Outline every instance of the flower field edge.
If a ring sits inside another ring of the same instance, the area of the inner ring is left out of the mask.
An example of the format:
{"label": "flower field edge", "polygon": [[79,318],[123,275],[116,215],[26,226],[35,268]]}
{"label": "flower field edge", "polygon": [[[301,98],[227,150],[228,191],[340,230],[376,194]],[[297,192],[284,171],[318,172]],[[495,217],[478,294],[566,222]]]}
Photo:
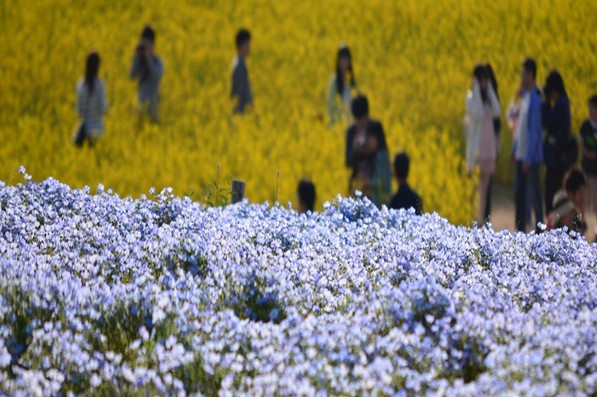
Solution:
{"label": "flower field edge", "polygon": [[52,178],[34,184],[22,169],[26,181],[13,186],[0,183],[0,391],[16,395],[117,394],[208,395],[405,395],[594,394],[597,377],[597,271],[597,246],[560,231],[529,235],[455,226],[435,213],[416,216],[413,211],[378,209],[365,198],[339,198],[325,204],[323,212],[303,215],[279,205],[240,203],[223,207],[209,207],[173,195],[169,189],[136,199],[120,197],[104,187],[73,189]]}

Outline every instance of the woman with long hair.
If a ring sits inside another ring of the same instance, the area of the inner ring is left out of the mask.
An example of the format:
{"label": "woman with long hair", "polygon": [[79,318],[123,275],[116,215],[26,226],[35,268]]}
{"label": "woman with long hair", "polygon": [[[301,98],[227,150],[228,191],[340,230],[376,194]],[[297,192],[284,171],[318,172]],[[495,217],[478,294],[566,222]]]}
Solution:
{"label": "woman with long hair", "polygon": [[87,57],[84,77],[78,82],[76,90],[77,96],[76,106],[78,115],[82,122],[81,126],[78,132],[82,132],[75,143],[80,146],[86,139],[92,145],[104,132],[103,116],[107,111],[107,107],[105,87],[103,80],[99,79],[98,75],[101,62],[100,55],[96,52],[91,52]]}
{"label": "woman with long hair", "polygon": [[342,121],[343,119],[350,122],[351,118],[350,112],[353,94],[353,92],[356,88],[356,83],[351,52],[348,46],[343,45],[338,50],[336,60],[336,65],[335,72],[330,81],[328,93],[327,107],[331,125]]}
{"label": "woman with long hair", "polygon": [[488,75],[486,65],[479,64],[473,69],[472,87],[467,93],[466,99],[467,155],[467,166],[470,173],[478,163],[480,170],[478,188],[478,211],[477,220],[481,226],[486,222],[486,210],[488,189],[491,178],[495,171],[497,158],[497,143],[494,126],[494,119],[500,115],[500,106]]}
{"label": "woman with long hair", "polygon": [[[499,156],[502,146],[500,134],[501,132],[501,118],[499,114],[498,116],[493,119],[493,125],[496,138],[496,145],[497,155]],[[487,63],[486,66],[487,75],[490,83],[493,89],[499,104],[500,104],[499,96],[497,79],[495,75],[494,71],[490,63]],[[491,178],[487,191],[487,198],[485,208],[485,219],[489,218],[491,211],[491,201],[493,178]]]}
{"label": "woman with long hair", "polygon": [[575,142],[571,140],[571,115],[570,104],[562,76],[557,70],[553,70],[548,73],[543,91],[544,101],[542,107],[542,124],[546,133],[544,141],[544,161],[546,166],[545,187],[545,198],[546,212],[550,213],[553,208],[553,199],[557,191],[561,189],[564,177],[569,168],[576,163],[577,158],[567,158],[575,155],[569,156],[569,148],[574,149]]}

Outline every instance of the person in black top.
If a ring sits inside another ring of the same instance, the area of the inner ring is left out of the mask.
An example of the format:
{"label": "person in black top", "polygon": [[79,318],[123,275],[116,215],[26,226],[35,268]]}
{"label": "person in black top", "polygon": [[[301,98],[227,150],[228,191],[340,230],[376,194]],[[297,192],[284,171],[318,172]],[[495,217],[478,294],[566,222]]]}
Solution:
{"label": "person in black top", "polygon": [[394,161],[394,173],[399,185],[398,192],[391,198],[390,208],[395,209],[405,209],[414,208],[417,215],[421,215],[423,209],[422,200],[418,194],[411,189],[407,181],[410,164],[410,159],[406,153],[403,152],[396,155]]}
{"label": "person in black top", "polygon": [[378,206],[386,204],[391,192],[391,172],[387,145],[384,130],[381,122],[369,118],[369,105],[366,96],[358,95],[353,100],[351,107],[354,118],[354,123],[348,129],[346,133],[346,143],[345,162],[346,166],[352,169],[349,185],[351,193],[356,189],[360,190],[372,201]]}
{"label": "person in black top", "polygon": [[[493,69],[490,63],[487,63],[485,66],[488,79],[491,84],[499,104],[499,96],[498,85],[496,77]],[[501,140],[500,136],[501,128],[501,117],[499,116],[494,118],[493,122],[494,130],[496,137],[496,146],[498,158],[501,151]],[[493,174],[490,178],[489,184],[487,189],[485,209],[484,219],[489,219],[491,212],[491,200],[492,194]]]}
{"label": "person in black top", "polygon": [[547,77],[543,92],[544,96],[541,113],[542,117],[542,125],[546,132],[544,143],[544,161],[546,166],[545,185],[545,192],[546,213],[550,213],[553,208],[553,199],[556,192],[562,188],[563,181],[565,173],[576,161],[567,159],[567,148],[570,142],[571,134],[571,113],[569,100],[562,77],[558,71],[552,69]]}
{"label": "person in black top", "polygon": [[[584,122],[581,127],[580,133],[582,152],[582,159],[581,163],[582,169],[585,175],[589,200],[592,205],[594,213],[597,214],[597,95],[593,95],[589,100],[589,119]],[[595,241],[597,241],[597,229],[594,234],[596,234]]]}
{"label": "person in black top", "polygon": [[316,198],[316,194],[315,185],[309,180],[304,179],[299,182],[297,193],[299,200],[299,213],[313,212]]}

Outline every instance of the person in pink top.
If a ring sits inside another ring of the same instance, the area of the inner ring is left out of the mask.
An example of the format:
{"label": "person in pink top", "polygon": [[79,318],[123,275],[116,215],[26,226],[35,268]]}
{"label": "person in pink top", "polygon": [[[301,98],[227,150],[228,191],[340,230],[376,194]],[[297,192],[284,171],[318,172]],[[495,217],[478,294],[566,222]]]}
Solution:
{"label": "person in pink top", "polygon": [[501,111],[499,102],[489,79],[486,65],[479,64],[474,68],[471,88],[467,93],[466,99],[467,167],[470,173],[475,166],[479,164],[478,207],[477,220],[480,226],[485,225],[488,188],[496,167],[498,147],[494,126],[494,119],[500,116]]}

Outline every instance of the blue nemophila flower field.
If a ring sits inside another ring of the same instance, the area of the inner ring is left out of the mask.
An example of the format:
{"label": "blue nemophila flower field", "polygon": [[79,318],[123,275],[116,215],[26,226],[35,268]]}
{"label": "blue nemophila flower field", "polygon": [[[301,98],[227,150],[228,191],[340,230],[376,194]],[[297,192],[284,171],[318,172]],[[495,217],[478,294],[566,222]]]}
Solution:
{"label": "blue nemophila flower field", "polygon": [[18,395],[121,394],[144,395],[370,395],[595,395],[597,379],[597,246],[558,231],[536,236],[454,226],[436,215],[415,216],[413,212],[378,210],[368,200],[339,198],[319,214],[301,215],[285,207],[242,203],[222,208],[207,208],[166,191],[136,200],[120,198],[103,188],[74,190],[52,178],[38,184],[28,181],[13,187],[0,183],[0,393]]}

